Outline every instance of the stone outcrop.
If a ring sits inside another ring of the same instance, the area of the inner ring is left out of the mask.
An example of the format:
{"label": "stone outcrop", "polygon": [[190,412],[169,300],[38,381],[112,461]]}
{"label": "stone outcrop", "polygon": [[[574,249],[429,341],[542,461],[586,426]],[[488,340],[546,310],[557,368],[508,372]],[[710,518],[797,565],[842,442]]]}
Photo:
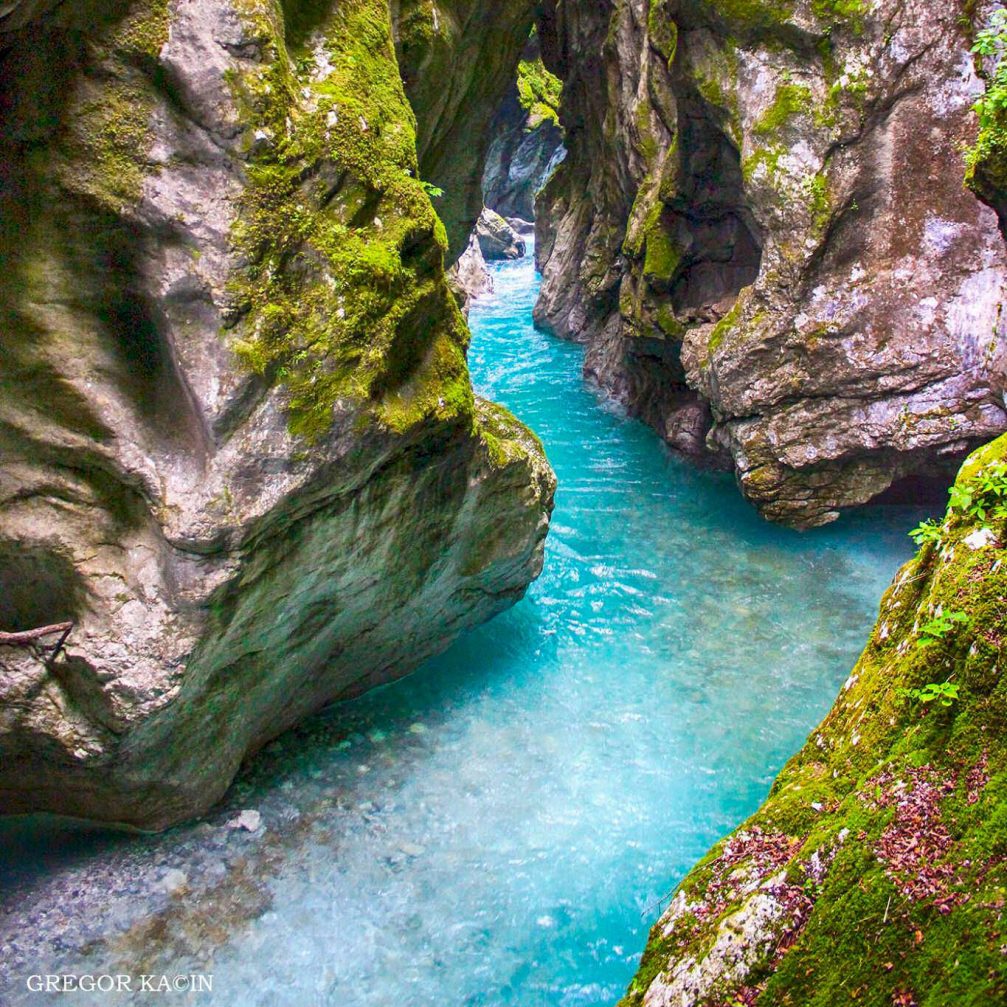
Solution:
{"label": "stone outcrop", "polygon": [[485,205],[506,218],[515,217],[525,221],[534,220],[536,195],[543,188],[564,155],[563,132],[559,124],[561,83],[544,68],[539,51],[538,37],[536,32],[529,40],[518,68],[518,76],[496,114],[491,128],[492,138],[487,154],[482,185]]}
{"label": "stone outcrop", "polygon": [[[13,631],[71,619],[75,625],[61,654],[0,647],[0,811],[47,810],[157,829],[202,810],[222,795],[243,757],[314,709],[406,673],[457,635],[516,601],[539,570],[555,481],[537,440],[502,409],[473,398],[464,357],[467,332],[444,275],[447,238],[422,184],[414,118],[396,64],[392,21],[385,0],[280,5],[276,0],[125,0],[77,5],[6,4],[0,24],[0,330],[0,629]],[[466,48],[449,98],[419,118],[427,159],[449,159],[463,98],[485,85],[465,77]],[[445,59],[460,38],[488,50],[502,6],[469,4],[461,30],[453,20],[430,42]],[[421,65],[412,90],[432,94]]]}
{"label": "stone outcrop", "polygon": [[963,148],[975,140],[971,106],[982,88],[969,55],[971,32],[959,5],[916,0],[843,3],[819,0],[613,0],[600,4],[550,0],[539,23],[544,60],[563,81],[568,154],[539,200],[537,254],[545,278],[537,321],[559,335],[587,343],[586,371],[677,448],[704,460],[733,466],[743,491],[767,517],[801,527],[821,524],[913,477],[945,476],[970,448],[1007,429],[1003,305],[1007,259],[994,214],[963,188]]}
{"label": "stone outcrop", "polygon": [[651,932],[649,944],[622,1007],[691,1007],[862,1004],[872,1007],[981,1007],[1007,998],[1003,912],[1007,873],[1007,750],[1005,640],[1007,581],[1007,437],[970,457],[962,470],[945,519],[921,529],[922,549],[899,573],[884,599],[872,638],[828,716],[782,772],[760,810],[691,871]]}
{"label": "stone outcrop", "polygon": [[494,288],[493,280],[482,252],[477,235],[473,232],[466,250],[454,265],[449,272],[449,279],[464,311],[467,312],[472,300],[488,293],[492,293]]}
{"label": "stone outcrop", "polygon": [[521,259],[527,252],[527,246],[524,240],[518,236],[511,224],[500,215],[489,209],[484,209],[478,220],[474,234],[482,254],[487,261]]}
{"label": "stone outcrop", "polygon": [[417,144],[422,178],[445,192],[436,205],[447,230],[450,262],[454,262],[465,250],[484,203],[482,189],[483,169],[495,126],[495,115],[508,88],[513,86],[516,66],[532,26],[536,4],[529,0],[391,0],[400,65],[408,96],[418,118]]}

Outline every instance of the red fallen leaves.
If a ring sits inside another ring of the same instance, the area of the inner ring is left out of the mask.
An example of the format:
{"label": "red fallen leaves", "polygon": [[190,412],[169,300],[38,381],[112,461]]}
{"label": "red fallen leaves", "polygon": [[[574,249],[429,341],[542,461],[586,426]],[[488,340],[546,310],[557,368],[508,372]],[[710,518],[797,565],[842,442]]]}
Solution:
{"label": "red fallen leaves", "polygon": [[756,826],[729,839],[716,865],[714,876],[705,887],[705,904],[695,908],[694,912],[700,919],[710,914],[719,915],[737,896],[737,880],[731,877],[733,870],[744,861],[760,879],[768,878],[789,862],[801,847],[803,841],[780,833],[768,833]]}
{"label": "red fallen leaves", "polygon": [[979,761],[969,772],[966,778],[968,804],[973,805],[977,802],[983,790],[989,781],[988,768],[988,752],[984,751]]}
{"label": "red fallen leaves", "polygon": [[758,998],[761,992],[761,988],[745,986],[740,988],[727,1000],[717,1007],[756,1007]]}
{"label": "red fallen leaves", "polygon": [[930,900],[940,913],[946,915],[956,906],[968,901],[968,894],[957,889],[961,884],[954,864],[946,862],[955,842],[942,819],[941,803],[957,787],[956,773],[944,777],[928,765],[907,769],[899,780],[887,769],[868,784],[874,795],[868,799],[880,807],[895,807],[895,816],[875,845],[875,854],[885,866],[887,875],[905,897],[918,901]]}
{"label": "red fallen leaves", "polygon": [[[920,767],[906,769],[898,780],[890,769],[884,771],[870,781],[860,799],[869,805],[895,808],[895,817],[875,845],[875,854],[886,867],[886,873],[903,895],[915,901],[929,901],[943,915],[949,914],[955,906],[965,904],[971,896],[962,889],[963,884],[950,857],[955,842],[942,819],[942,802],[957,787],[958,775],[954,770],[943,775],[928,764]],[[985,751],[981,758],[969,771],[966,778],[968,804],[976,804],[988,782],[988,756]],[[970,867],[972,862],[964,859],[959,866]]]}
{"label": "red fallen leaves", "polygon": [[893,993],[892,1002],[893,1007],[917,1007],[917,1002],[911,992],[907,991],[898,991]]}

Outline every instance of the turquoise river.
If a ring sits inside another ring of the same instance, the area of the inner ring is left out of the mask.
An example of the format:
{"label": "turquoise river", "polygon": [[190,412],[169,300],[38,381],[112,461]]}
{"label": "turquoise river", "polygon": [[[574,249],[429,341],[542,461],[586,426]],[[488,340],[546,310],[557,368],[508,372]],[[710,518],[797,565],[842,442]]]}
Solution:
{"label": "turquoise river", "polygon": [[[868,509],[827,529],[801,535],[762,523],[725,475],[700,472],[670,456],[652,432],[605,405],[580,379],[581,350],[535,331],[530,321],[537,283],[530,260],[494,267],[495,293],[475,304],[470,363],[478,392],[505,404],[540,434],[560,481],[544,573],[522,602],[407,679],[322,715],[268,747],[242,775],[222,808],[202,821],[156,837],[128,836],[32,818],[0,825],[0,1001],[14,1005],[55,1002],[25,987],[32,973],[212,974],[212,993],[160,995],[156,1003],[330,1007],[609,1007],[632,977],[647,932],[677,881],[706,848],[755,810],[779,768],[824,714],[865,642],[883,590],[912,547],[905,533],[922,516],[907,508]],[[60,1004],[153,1003],[150,994],[60,994]],[[258,811],[262,823],[254,832],[232,826],[240,810]]]}

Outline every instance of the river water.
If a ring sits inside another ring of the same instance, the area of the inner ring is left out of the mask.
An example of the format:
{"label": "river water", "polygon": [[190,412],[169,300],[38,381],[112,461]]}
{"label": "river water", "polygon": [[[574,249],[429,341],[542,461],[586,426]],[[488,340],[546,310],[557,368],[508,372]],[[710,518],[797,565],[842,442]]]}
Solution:
{"label": "river water", "polygon": [[[495,266],[496,292],[475,305],[470,361],[477,390],[505,404],[540,434],[560,481],[544,574],[521,603],[409,678],[315,719],[271,745],[245,772],[218,813],[158,837],[125,836],[31,818],[0,825],[0,1003],[55,1003],[24,985],[31,973],[209,974],[212,994],[63,994],[60,1004],[173,1003],[355,1007],[592,1007],[614,1004],[632,976],[649,927],[674,884],[709,845],[755,810],[779,768],[826,711],[868,635],[881,593],[912,547],[905,533],[921,516],[905,507],[866,510],[830,528],[802,535],[763,524],[739,496],[729,476],[699,472],[668,455],[652,432],[603,404],[580,379],[581,350],[534,331],[530,317],[538,284],[530,260]],[[260,812],[262,825],[253,832],[228,825],[243,808]]]}

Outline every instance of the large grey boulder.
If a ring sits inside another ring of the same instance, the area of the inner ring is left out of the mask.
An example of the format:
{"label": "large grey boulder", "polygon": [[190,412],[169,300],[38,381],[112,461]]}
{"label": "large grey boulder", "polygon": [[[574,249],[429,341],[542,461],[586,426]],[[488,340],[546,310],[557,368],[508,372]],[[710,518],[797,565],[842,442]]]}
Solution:
{"label": "large grey boulder", "polygon": [[[18,631],[71,619],[74,626],[61,653],[0,645],[0,812],[51,811],[157,829],[203,810],[222,795],[243,758],[314,709],[406,674],[465,630],[515,602],[540,570],[555,481],[536,438],[504,410],[473,398],[464,358],[467,333],[443,271],[446,241],[423,187],[386,6],[333,4],[306,19],[268,0],[130,0],[99,12],[70,6],[1,35],[0,328],[0,630]],[[365,62],[354,51],[363,38],[372,49]]]}
{"label": "large grey boulder", "polygon": [[522,258],[527,252],[527,246],[524,240],[518,236],[507,220],[494,211],[484,208],[476,226],[475,235],[483,257],[487,260],[510,260]]}

